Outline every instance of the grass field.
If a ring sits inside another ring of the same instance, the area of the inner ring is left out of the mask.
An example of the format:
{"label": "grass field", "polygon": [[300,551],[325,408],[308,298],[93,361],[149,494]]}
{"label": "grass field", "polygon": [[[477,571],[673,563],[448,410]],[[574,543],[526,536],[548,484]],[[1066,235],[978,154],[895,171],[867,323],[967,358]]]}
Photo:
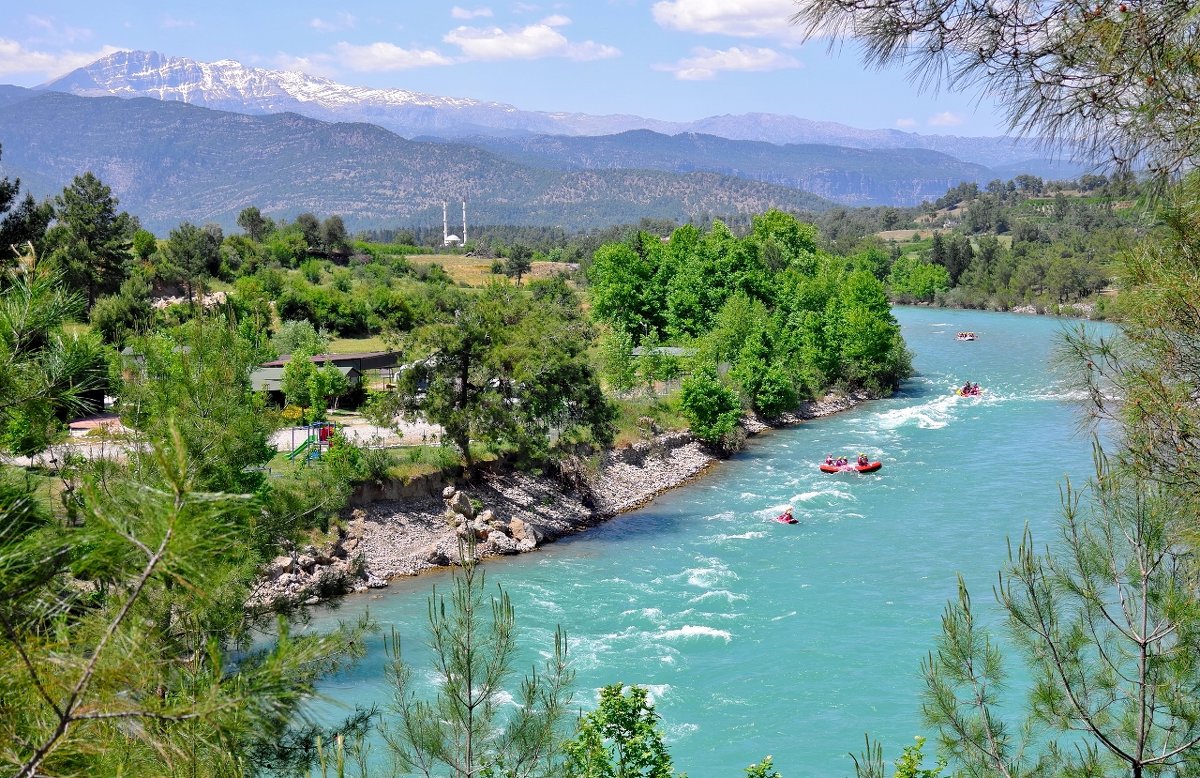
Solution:
{"label": "grass field", "polygon": [[[491,273],[492,262],[503,261],[492,258],[451,255],[412,255],[407,260],[414,266],[440,265],[455,282],[473,287],[481,287],[492,281],[505,278],[502,274]],[[525,279],[530,280],[542,278],[551,278],[561,272],[569,272],[569,266],[565,263],[535,261]]]}
{"label": "grass field", "polygon": [[366,338],[336,338],[332,339],[329,346],[328,353],[335,354],[343,354],[388,351],[388,347],[379,335]]}

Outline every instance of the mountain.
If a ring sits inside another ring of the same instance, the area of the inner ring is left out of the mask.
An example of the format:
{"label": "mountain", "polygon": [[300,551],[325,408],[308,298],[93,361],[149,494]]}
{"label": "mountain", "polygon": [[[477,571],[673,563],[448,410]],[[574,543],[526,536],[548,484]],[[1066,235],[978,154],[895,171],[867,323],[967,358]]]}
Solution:
{"label": "mountain", "polygon": [[781,146],[759,141],[737,141],[711,135],[691,133],[669,136],[645,130],[639,130],[598,137],[538,136],[474,138],[469,141],[511,161],[533,166],[552,166],[570,170],[631,168],[680,172],[707,171],[802,189],[846,205],[910,205],[943,196],[946,190],[964,181],[988,181],[994,172],[980,165],[965,163],[936,151],[906,148],[885,150],[861,149],[813,144],[786,144]]}
{"label": "mountain", "polygon": [[184,220],[233,225],[240,210],[252,203],[271,215],[290,217],[305,211],[342,214],[351,229],[373,226],[437,225],[441,220],[441,202],[466,198],[473,223],[515,223],[580,229],[655,217],[682,221],[777,208],[788,210],[823,210],[830,202],[794,188],[709,172],[673,172],[625,169],[579,170],[527,165],[466,144],[410,141],[380,127],[361,123],[330,123],[290,113],[252,116],[151,99],[83,98],[56,92],[29,92],[0,111],[3,175],[20,176],[24,188],[38,196],[57,194],[75,175],[90,170],[111,187],[125,209],[139,216],[148,228],[161,234]]}
{"label": "mountain", "polygon": [[329,121],[372,122],[406,137],[516,136],[532,134],[598,136],[645,129],[668,135],[695,133],[778,144],[810,143],[865,149],[924,148],[988,167],[1013,166],[1040,175],[1042,153],[1035,141],[917,134],[888,129],[862,130],[831,122],[819,122],[792,116],[763,113],[715,116],[690,122],[671,122],[628,115],[598,115],[525,111],[503,103],[435,96],[399,89],[383,89],[349,86],[306,74],[247,67],[231,59],[208,63],[151,52],[131,51],[114,53],[40,87],[85,96],[148,97],[243,113],[266,114],[288,111]]}

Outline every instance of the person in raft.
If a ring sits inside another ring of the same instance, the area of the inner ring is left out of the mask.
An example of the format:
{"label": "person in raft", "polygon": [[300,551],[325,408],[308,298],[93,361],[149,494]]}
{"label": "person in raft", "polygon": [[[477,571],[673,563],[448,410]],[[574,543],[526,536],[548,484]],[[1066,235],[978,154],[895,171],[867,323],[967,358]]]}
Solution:
{"label": "person in raft", "polygon": [[792,523],[796,521],[793,516],[793,508],[789,505],[781,515],[776,518],[776,521],[783,523]]}
{"label": "person in raft", "polygon": [[824,464],[828,466],[834,466],[835,464],[832,454],[827,454]]}
{"label": "person in raft", "polygon": [[834,464],[839,467],[844,466],[849,463],[847,457],[843,456],[839,456]]}
{"label": "person in raft", "polygon": [[868,458],[865,454],[860,452],[857,458],[857,466],[865,466],[869,464]]}
{"label": "person in raft", "polygon": [[970,381],[967,381],[961,389],[960,392],[963,395],[968,395],[972,393],[972,385]]}

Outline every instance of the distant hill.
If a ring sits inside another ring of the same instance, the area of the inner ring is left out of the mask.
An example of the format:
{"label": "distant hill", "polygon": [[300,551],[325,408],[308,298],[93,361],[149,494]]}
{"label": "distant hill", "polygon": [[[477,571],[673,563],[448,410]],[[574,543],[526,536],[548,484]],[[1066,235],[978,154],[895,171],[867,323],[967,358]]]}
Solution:
{"label": "distant hill", "polygon": [[820,122],[793,116],[761,113],[715,116],[689,122],[672,122],[630,115],[599,115],[527,111],[504,103],[431,95],[400,89],[383,89],[349,86],[299,72],[250,68],[230,59],[209,63],[152,52],[129,51],[114,53],[42,86],[46,89],[85,96],[149,97],[244,113],[265,114],[289,111],[324,120],[375,123],[407,137],[459,138],[472,136],[570,135],[597,136],[644,129],[668,135],[700,133],[736,140],[750,140],[778,144],[821,144],[863,149],[917,148],[938,151],[961,160],[990,167],[1013,166],[1037,175],[1044,175],[1042,153],[1035,141],[909,133],[892,129],[859,129],[833,122]]}
{"label": "distant hill", "polygon": [[599,137],[548,136],[469,139],[470,144],[482,146],[509,160],[532,166],[555,166],[565,169],[651,169],[678,172],[707,171],[802,189],[841,203],[856,205],[911,205],[942,196],[946,190],[965,181],[987,182],[994,174],[983,166],[963,162],[941,153],[922,149],[871,150],[812,144],[788,144],[781,146],[763,142],[731,140],[715,136],[692,133],[668,136],[643,129]]}
{"label": "distant hill", "polygon": [[23,96],[0,89],[0,100],[17,95],[0,114],[3,174],[20,176],[26,189],[38,195],[56,194],[77,174],[90,170],[112,187],[123,208],[140,216],[147,228],[160,233],[184,220],[232,225],[241,209],[253,203],[269,214],[291,217],[305,211],[342,214],[350,228],[441,224],[441,201],[467,198],[471,222],[555,225],[570,229],[634,222],[643,217],[689,220],[776,207],[787,210],[824,210],[831,202],[794,188],[715,173],[619,169],[573,170],[523,164],[466,144],[415,142],[370,124],[331,124],[291,113],[251,116],[150,99],[83,98],[55,92],[28,92]]}

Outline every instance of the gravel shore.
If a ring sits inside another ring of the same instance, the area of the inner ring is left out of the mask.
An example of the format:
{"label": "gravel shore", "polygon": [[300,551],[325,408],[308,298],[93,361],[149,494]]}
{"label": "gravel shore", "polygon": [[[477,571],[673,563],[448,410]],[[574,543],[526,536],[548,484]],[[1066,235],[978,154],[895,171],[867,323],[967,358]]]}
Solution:
{"label": "gravel shore", "polygon": [[[718,459],[687,432],[674,432],[604,453],[597,469],[584,475],[582,488],[566,489],[558,479],[515,472],[486,473],[474,482],[447,485],[441,495],[377,502],[352,511],[350,521],[320,546],[308,546],[292,557],[279,557],[267,567],[249,604],[266,607],[278,600],[312,603],[345,592],[386,586],[386,580],[456,563],[462,541],[474,537],[477,555],[482,558],[527,552],[563,536],[580,532],[610,517],[642,506],[658,495],[698,477]],[[742,426],[750,437],[773,427],[786,426],[846,410],[869,398],[865,393],[846,396],[827,396],[769,423],[754,417],[743,418]]]}

